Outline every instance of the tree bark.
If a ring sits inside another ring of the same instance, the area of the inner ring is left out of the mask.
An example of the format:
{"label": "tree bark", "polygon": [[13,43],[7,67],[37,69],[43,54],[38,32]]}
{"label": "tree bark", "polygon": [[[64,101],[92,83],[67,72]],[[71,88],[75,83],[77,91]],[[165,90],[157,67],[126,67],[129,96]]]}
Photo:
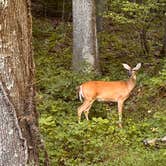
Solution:
{"label": "tree bark", "polygon": [[98,49],[97,42],[96,21],[95,10],[96,10],[95,5],[95,1],[93,0],[73,0],[73,4],[72,2],[73,8],[73,69],[76,71],[90,72],[93,71],[99,71]]}
{"label": "tree bark", "polygon": [[28,156],[27,143],[25,138],[23,138],[21,130],[18,124],[17,116],[16,115],[16,111],[8,96],[2,83],[1,81],[0,84],[0,130],[0,164],[1,166],[5,165],[7,166],[16,165],[14,166],[21,165],[26,165],[28,158]]}
{"label": "tree bark", "polygon": [[35,95],[34,82],[34,68],[32,52],[32,29],[30,5],[30,0],[2,0],[0,4],[0,165],[4,165],[8,166],[15,165],[25,165],[27,162],[31,165],[39,165],[39,148],[40,136],[38,128],[37,114],[35,108],[35,103],[34,99]]}

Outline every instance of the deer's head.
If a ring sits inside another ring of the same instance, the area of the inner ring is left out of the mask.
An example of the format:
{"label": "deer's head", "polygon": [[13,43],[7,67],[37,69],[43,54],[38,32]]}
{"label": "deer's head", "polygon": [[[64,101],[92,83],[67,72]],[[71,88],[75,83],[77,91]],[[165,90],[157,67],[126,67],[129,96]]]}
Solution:
{"label": "deer's head", "polygon": [[139,63],[135,66],[137,67],[132,68],[127,64],[122,64],[124,68],[128,71],[128,76],[131,77],[136,78],[136,72],[140,69],[141,65],[141,63]]}

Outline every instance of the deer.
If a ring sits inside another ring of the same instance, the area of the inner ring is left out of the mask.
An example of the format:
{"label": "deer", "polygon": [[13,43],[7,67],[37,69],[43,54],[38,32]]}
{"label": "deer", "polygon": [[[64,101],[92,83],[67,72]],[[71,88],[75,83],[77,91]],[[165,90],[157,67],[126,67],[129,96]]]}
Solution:
{"label": "deer", "polygon": [[133,68],[132,68],[127,64],[122,64],[124,68],[128,71],[128,76],[130,77],[126,80],[110,81],[89,81],[82,84],[78,87],[78,93],[80,101],[84,103],[82,105],[78,107],[77,111],[78,117],[78,121],[80,124],[82,112],[83,113],[84,111],[85,117],[88,121],[89,119],[88,117],[89,111],[92,105],[96,100],[100,102],[101,101],[109,103],[113,102],[117,102],[118,106],[118,115],[119,119],[118,124],[121,129],[122,127],[122,115],[124,102],[127,100],[130,95],[131,91],[133,90],[136,85],[136,72],[140,69],[141,65],[141,63],[139,63]]}

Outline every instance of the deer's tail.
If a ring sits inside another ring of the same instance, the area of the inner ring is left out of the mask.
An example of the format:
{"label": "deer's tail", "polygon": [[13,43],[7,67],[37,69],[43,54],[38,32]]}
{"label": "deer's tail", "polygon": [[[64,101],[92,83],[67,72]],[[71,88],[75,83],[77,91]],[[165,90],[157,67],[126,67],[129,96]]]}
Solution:
{"label": "deer's tail", "polygon": [[82,102],[83,102],[83,98],[84,98],[82,90],[82,86],[80,86],[76,87],[76,88],[79,100]]}

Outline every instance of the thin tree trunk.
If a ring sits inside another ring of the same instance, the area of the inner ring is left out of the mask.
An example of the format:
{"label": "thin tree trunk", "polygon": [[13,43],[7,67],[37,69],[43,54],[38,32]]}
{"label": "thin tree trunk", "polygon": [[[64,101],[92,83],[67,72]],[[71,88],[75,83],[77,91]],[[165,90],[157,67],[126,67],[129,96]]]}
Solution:
{"label": "thin tree trunk", "polygon": [[[0,110],[0,117],[3,121],[0,124],[0,159],[1,165],[9,166],[14,165],[24,165],[27,160],[30,165],[39,165],[39,145],[41,141],[39,132],[38,127],[38,117],[35,108],[35,103],[34,99],[35,95],[34,82],[34,67],[32,55],[32,27],[30,5],[30,0],[2,0],[0,6]],[[21,160],[20,164],[14,164],[14,159],[17,163]],[[9,138],[4,141],[4,137]],[[5,164],[8,163],[13,163],[13,164]],[[3,150],[7,148],[7,151]],[[13,151],[14,147],[16,150]]]}
{"label": "thin tree trunk", "polygon": [[63,2],[62,6],[63,4],[62,9],[62,21],[64,24],[65,16],[65,0],[63,0]]}
{"label": "thin tree trunk", "polygon": [[103,15],[105,5],[107,1],[108,0],[95,0],[96,4],[96,16],[97,14],[96,20],[97,28],[97,32],[99,32],[103,30],[103,18],[102,13]]}
{"label": "thin tree trunk", "polygon": [[164,22],[164,30],[163,43],[162,49],[161,49],[160,53],[162,56],[166,56],[166,17],[165,15]]}
{"label": "thin tree trunk", "polygon": [[98,48],[97,43],[96,21],[95,10],[95,4],[94,0],[73,0],[73,69],[77,71],[91,72],[92,71],[99,71]]}
{"label": "thin tree trunk", "polygon": [[149,53],[149,49],[147,41],[147,29],[143,28],[145,29],[142,29],[141,33],[140,31],[140,39],[141,45],[144,55],[148,55]]}
{"label": "thin tree trunk", "polygon": [[156,17],[152,17],[146,24],[146,26],[145,24],[140,32],[140,41],[141,45],[144,55],[148,55],[150,51],[150,50],[147,39],[147,33],[150,27],[152,22],[155,18]]}

